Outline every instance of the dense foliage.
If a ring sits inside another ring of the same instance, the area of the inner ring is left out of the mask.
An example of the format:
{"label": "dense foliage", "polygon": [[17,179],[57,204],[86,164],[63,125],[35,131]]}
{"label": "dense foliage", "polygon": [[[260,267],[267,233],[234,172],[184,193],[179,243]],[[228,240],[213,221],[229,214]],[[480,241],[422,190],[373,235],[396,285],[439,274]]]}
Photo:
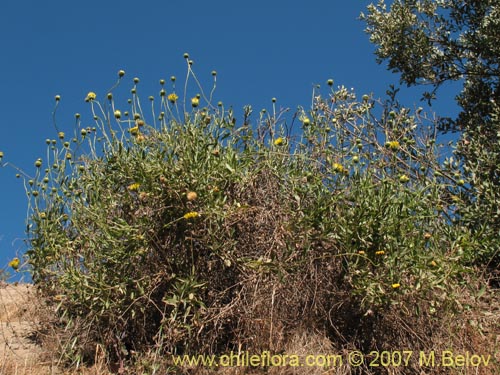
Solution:
{"label": "dense foliage", "polygon": [[[328,81],[329,93],[315,92],[313,107],[299,110],[289,123],[276,108],[253,115],[251,107],[246,107],[241,119],[202,94],[180,104],[176,92],[168,93],[162,80],[157,109],[151,96],[152,114],[143,113],[135,81],[126,112],[110,92],[103,101],[93,91],[86,97],[94,125],[82,126],[88,121],[78,114],[74,134],[70,137],[58,130],[58,139],[48,140],[47,160],[36,159],[36,176],[26,182],[30,200],[29,237],[32,248],[27,253],[34,281],[56,310],[64,329],[63,351],[72,362],[91,359],[97,344],[115,361],[152,350],[157,354],[193,352],[215,353],[237,348],[282,350],[281,342],[298,329],[328,331],[333,343],[348,335],[360,346],[368,350],[381,332],[394,332],[402,340],[387,312],[400,310],[418,319],[461,309],[455,294],[470,269],[466,266],[479,246],[477,238],[469,228],[453,224],[457,208],[466,195],[459,172],[440,166],[434,124],[419,110],[416,114],[398,104],[393,93],[382,103],[365,94],[359,99],[354,92]],[[359,331],[352,333],[352,324],[359,325]],[[372,327],[378,320],[379,332]]]}
{"label": "dense foliage", "polygon": [[397,0],[392,2],[389,11],[384,0],[368,7],[368,13],[361,16],[366,22],[370,39],[377,47],[378,62],[387,61],[389,70],[401,74],[401,81],[409,85],[428,85],[433,89],[423,95],[430,101],[435,100],[439,86],[450,81],[458,81],[464,84],[456,99],[462,110],[455,119],[443,118],[440,124],[442,130],[456,129],[462,133],[456,148],[456,155],[462,163],[460,167],[465,173],[467,185],[471,187],[470,194],[459,215],[466,225],[482,236],[484,242],[476,260],[494,269],[500,265],[498,240],[500,236],[500,120],[500,48],[498,42],[500,35],[500,0],[476,1],[448,0]]}

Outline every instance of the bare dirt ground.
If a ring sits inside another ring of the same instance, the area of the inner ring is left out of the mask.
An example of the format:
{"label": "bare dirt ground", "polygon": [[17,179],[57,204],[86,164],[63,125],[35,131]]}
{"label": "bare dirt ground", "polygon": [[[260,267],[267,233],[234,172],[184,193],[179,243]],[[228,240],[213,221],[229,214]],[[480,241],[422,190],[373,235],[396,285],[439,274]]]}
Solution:
{"label": "bare dirt ground", "polygon": [[43,351],[39,342],[39,338],[37,333],[39,329],[39,323],[36,310],[40,307],[32,286],[27,284],[0,284],[0,375],[3,375],[60,374],[53,365],[49,362],[44,361],[44,358],[48,358]]}

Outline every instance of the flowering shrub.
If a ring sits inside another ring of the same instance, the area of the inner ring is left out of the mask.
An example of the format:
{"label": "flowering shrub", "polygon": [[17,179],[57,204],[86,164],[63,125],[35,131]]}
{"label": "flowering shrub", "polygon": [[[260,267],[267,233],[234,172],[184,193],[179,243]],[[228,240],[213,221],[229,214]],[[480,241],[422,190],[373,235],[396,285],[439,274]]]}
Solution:
{"label": "flowering shrub", "polygon": [[[476,245],[473,234],[454,224],[456,203],[462,199],[461,177],[441,167],[432,121],[399,105],[392,96],[387,102],[378,102],[365,95],[359,101],[354,92],[327,81],[329,93],[314,92],[313,108],[298,111],[302,131],[291,131],[294,124],[282,119],[282,113],[261,111],[252,128],[247,125],[253,109],[245,107],[242,122],[220,102],[215,106],[198,85],[199,94],[181,103],[176,91],[166,95],[165,80],[161,80],[160,100],[152,114],[144,113],[135,89],[137,78],[127,107],[115,102],[112,91],[106,95],[89,92],[85,99],[93,124],[89,125],[86,115],[77,114],[72,142],[56,129],[59,140],[47,140],[48,156],[35,162],[35,176],[26,183],[30,207],[28,234],[31,248],[26,254],[35,284],[56,308],[71,345],[63,348],[69,359],[77,362],[90,358],[99,344],[111,359],[130,359],[133,353],[155,350],[163,353],[193,351],[216,352],[242,344],[253,349],[268,346],[270,337],[303,321],[312,329],[349,329],[329,318],[333,311],[354,316],[381,314],[394,305],[413,315],[437,313],[438,309],[453,307],[455,287],[466,269],[461,262],[462,254]],[[191,65],[188,59],[188,77],[195,77]],[[120,70],[118,84],[126,74]]]}

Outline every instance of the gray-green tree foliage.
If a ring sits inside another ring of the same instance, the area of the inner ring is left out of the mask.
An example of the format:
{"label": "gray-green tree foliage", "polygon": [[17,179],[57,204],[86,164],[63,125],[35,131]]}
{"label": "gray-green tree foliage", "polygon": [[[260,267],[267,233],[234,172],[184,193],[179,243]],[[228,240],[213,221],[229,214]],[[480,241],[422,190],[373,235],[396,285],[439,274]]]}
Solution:
{"label": "gray-green tree foliage", "polygon": [[455,81],[463,82],[463,88],[456,98],[461,110],[455,119],[443,119],[440,125],[443,130],[455,129],[461,131],[461,138],[456,147],[456,154],[462,159],[463,169],[471,188],[470,202],[462,209],[462,218],[467,224],[484,234],[484,252],[489,263],[495,258],[498,262],[498,251],[494,251],[488,240],[498,237],[500,225],[500,74],[500,0],[395,0],[389,6],[383,0],[369,6],[367,14],[360,16],[366,23],[371,42],[375,44],[378,63],[387,62],[389,71],[401,74],[401,82],[409,86],[426,85],[430,88],[423,96],[430,102],[435,98],[439,88],[444,82]]}

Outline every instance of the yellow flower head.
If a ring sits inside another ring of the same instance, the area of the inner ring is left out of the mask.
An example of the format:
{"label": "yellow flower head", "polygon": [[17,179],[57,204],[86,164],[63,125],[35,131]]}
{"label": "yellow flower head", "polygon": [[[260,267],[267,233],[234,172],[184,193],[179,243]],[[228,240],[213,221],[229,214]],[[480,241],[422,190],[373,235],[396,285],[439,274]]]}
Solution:
{"label": "yellow flower head", "polygon": [[304,125],[306,126],[310,124],[310,119],[306,116],[305,115],[301,117],[300,120],[303,124]]}
{"label": "yellow flower head", "polygon": [[135,136],[138,135],[139,131],[139,127],[137,126],[130,128],[129,131],[131,134]]}
{"label": "yellow flower head", "polygon": [[114,116],[116,119],[120,119],[121,117],[121,111],[119,110],[115,110],[114,112]]}
{"label": "yellow flower head", "polygon": [[174,93],[172,93],[168,95],[167,98],[172,104],[175,104],[178,98],[178,96]]}
{"label": "yellow flower head", "polygon": [[392,283],[392,288],[395,289],[396,289],[400,288],[400,284],[398,283],[394,283],[393,285]]}
{"label": "yellow flower head", "polygon": [[333,163],[332,167],[334,171],[340,173],[344,171],[344,167],[341,164],[337,163]]}
{"label": "yellow flower head", "polygon": [[19,258],[15,257],[10,261],[8,265],[16,271],[18,270],[20,262]]}
{"label": "yellow flower head", "polygon": [[284,139],[281,137],[277,138],[274,142],[274,145],[279,146],[283,144],[284,143]]}
{"label": "yellow flower head", "polygon": [[198,107],[199,103],[199,98],[195,97],[194,96],[191,100],[191,103],[193,108]]}
{"label": "yellow flower head", "polygon": [[401,183],[405,183],[409,181],[410,179],[409,177],[405,175],[401,175],[399,178],[399,180]]}
{"label": "yellow flower head", "polygon": [[399,149],[400,145],[398,141],[389,141],[391,142],[387,142],[386,145],[389,148],[394,151],[398,149]]}
{"label": "yellow flower head", "polygon": [[60,139],[64,139],[65,135],[65,133],[63,132],[59,132],[58,135],[59,140]]}
{"label": "yellow flower head", "polygon": [[365,253],[365,251],[361,250],[357,252],[359,253],[357,254],[364,255]]}
{"label": "yellow flower head", "polygon": [[4,154],[4,153],[0,151],[0,158],[3,158]]}
{"label": "yellow flower head", "polygon": [[89,92],[86,97],[85,100],[87,102],[91,101],[96,99],[96,93],[92,92]]}
{"label": "yellow flower head", "polygon": [[183,218],[187,220],[191,219],[196,218],[199,216],[198,212],[189,212],[184,215],[183,214]]}
{"label": "yellow flower head", "polygon": [[139,183],[134,183],[128,186],[128,190],[133,191],[137,191],[139,189],[140,185]]}
{"label": "yellow flower head", "polygon": [[381,250],[377,251],[374,253],[377,255],[384,255],[385,253],[385,251]]}

